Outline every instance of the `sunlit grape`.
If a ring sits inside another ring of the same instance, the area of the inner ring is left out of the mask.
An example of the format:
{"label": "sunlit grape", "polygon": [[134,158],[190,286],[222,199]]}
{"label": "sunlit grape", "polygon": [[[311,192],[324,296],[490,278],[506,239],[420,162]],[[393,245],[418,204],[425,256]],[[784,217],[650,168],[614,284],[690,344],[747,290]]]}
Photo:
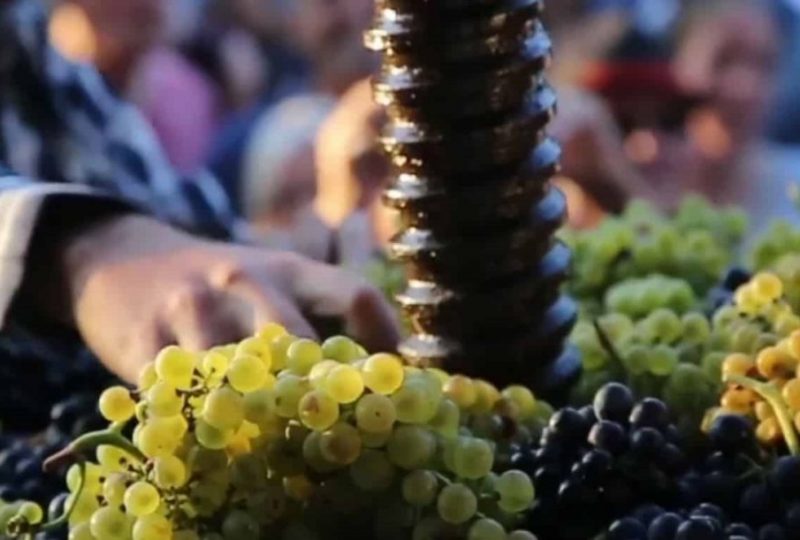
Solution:
{"label": "sunlit grape", "polygon": [[325,340],[322,345],[323,358],[334,360],[343,363],[348,363],[361,358],[359,346],[351,339],[345,336],[334,336]]}
{"label": "sunlit grape", "polygon": [[339,404],[327,394],[318,390],[314,390],[305,394],[301,399],[298,405],[298,415],[303,424],[312,429],[319,431],[323,431],[327,429],[335,423],[339,417]]}
{"label": "sunlit grape", "polygon": [[455,524],[460,524],[466,522],[474,516],[477,510],[477,499],[472,491],[464,485],[459,483],[455,483],[444,487],[438,495],[437,504],[438,513],[442,520],[448,523]]}
{"label": "sunlit grape", "polygon": [[374,392],[380,394],[390,394],[396,391],[402,384],[405,376],[401,361],[396,356],[388,354],[376,354],[369,357],[363,365],[362,370],[365,385]]}
{"label": "sunlit grape", "polygon": [[371,433],[384,433],[391,430],[397,418],[397,414],[394,403],[390,398],[380,394],[366,394],[357,403],[355,411],[356,424],[360,430]]}
{"label": "sunlit grape", "polygon": [[269,371],[273,366],[273,358],[272,349],[270,345],[270,340],[259,337],[252,337],[244,340],[237,345],[235,353],[234,359],[241,356],[252,356],[259,359],[265,371]]}
{"label": "sunlit grape", "polygon": [[156,514],[151,514],[138,518],[134,524],[132,532],[132,540],[171,540],[173,536],[172,533],[172,526],[170,522],[166,517]]}
{"label": "sunlit grape", "polygon": [[511,470],[504,473],[498,478],[495,485],[495,489],[499,496],[498,506],[506,512],[513,513],[522,511],[530,507],[534,499],[534,488],[530,478],[521,471]]}
{"label": "sunlit grape", "polygon": [[133,516],[139,517],[150,514],[156,511],[160,503],[160,495],[158,491],[154,486],[147,482],[140,481],[131,485],[125,492],[124,501],[126,511]]}
{"label": "sunlit grape", "polygon": [[299,339],[293,343],[289,347],[286,354],[287,358],[287,366],[291,371],[297,375],[304,376],[308,374],[314,365],[323,360],[323,355],[321,347],[316,343],[307,339]]}
{"label": "sunlit grape", "polygon": [[268,369],[263,361],[259,357],[249,354],[239,354],[233,360],[227,370],[227,377],[230,384],[237,391],[243,393],[248,393],[256,390],[262,387],[266,383],[269,374]]}
{"label": "sunlit grape", "polygon": [[293,418],[297,413],[299,401],[309,389],[309,383],[298,376],[293,374],[288,374],[278,379],[273,390],[275,411],[279,416],[286,418]]}
{"label": "sunlit grape", "polygon": [[239,393],[232,389],[227,387],[221,387],[210,392],[207,398],[203,409],[202,416],[206,423],[220,430],[236,430],[241,424],[244,419],[244,399]]}
{"label": "sunlit grape", "polygon": [[330,370],[327,375],[324,382],[324,388],[328,395],[338,402],[344,404],[352,403],[358,399],[362,394],[364,390],[364,381],[359,370],[352,366],[348,365],[339,365]]}
{"label": "sunlit grape", "polygon": [[192,384],[192,380],[195,364],[195,355],[176,346],[168,346],[161,351],[155,360],[155,368],[158,375],[159,379],[169,384],[178,389],[189,389]]}
{"label": "sunlit grape", "polygon": [[127,538],[131,533],[132,524],[125,514],[118,509],[113,507],[106,507],[96,510],[91,516],[90,525],[90,529],[93,536],[98,539],[105,539],[114,540]]}

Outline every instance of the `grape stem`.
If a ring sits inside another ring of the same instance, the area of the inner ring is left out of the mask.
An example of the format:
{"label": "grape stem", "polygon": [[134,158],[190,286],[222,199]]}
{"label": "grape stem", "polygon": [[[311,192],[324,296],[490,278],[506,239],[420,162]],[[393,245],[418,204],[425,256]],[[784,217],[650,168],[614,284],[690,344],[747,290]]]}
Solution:
{"label": "grape stem", "polygon": [[81,459],[87,454],[94,451],[98,446],[104,445],[113,446],[122,450],[140,461],[147,461],[146,456],[131,442],[122,435],[120,426],[115,424],[105,430],[88,433],[76,439],[64,449],[45,460],[43,468],[46,472],[51,472],[76,459]]}
{"label": "grape stem", "polygon": [[41,531],[47,532],[57,530],[64,525],[67,524],[79,501],[85,487],[86,481],[86,467],[84,459],[80,459],[78,462],[79,468],[79,483],[74,495],[70,498],[69,503],[60,517],[56,519],[41,525]]}
{"label": "grape stem", "polygon": [[800,455],[800,441],[798,441],[798,435],[794,428],[790,414],[784,403],[781,395],[777,388],[770,384],[758,381],[744,376],[731,374],[725,377],[725,382],[735,384],[751,390],[758,394],[770,405],[774,412],[791,455],[795,456]]}
{"label": "grape stem", "polygon": [[605,349],[615,366],[620,372],[624,373],[624,364],[619,354],[598,319],[593,319],[593,325],[601,345]]}

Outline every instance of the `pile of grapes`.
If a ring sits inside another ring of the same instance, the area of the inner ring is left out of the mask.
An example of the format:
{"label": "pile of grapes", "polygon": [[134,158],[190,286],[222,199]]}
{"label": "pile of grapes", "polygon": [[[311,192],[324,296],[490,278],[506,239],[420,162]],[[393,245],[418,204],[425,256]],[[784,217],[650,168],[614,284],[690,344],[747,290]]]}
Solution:
{"label": "pile of grapes", "polygon": [[68,526],[70,539],[119,540],[205,539],[254,540],[262,538],[436,538],[530,538],[529,532],[517,529],[535,500],[531,477],[507,466],[512,447],[532,442],[552,410],[524,388],[511,386],[501,392],[489,383],[439,371],[405,366],[394,354],[368,354],[347,337],[333,337],[320,344],[288,335],[282,327],[271,325],[242,342],[197,353],[170,346],[144,368],[136,389],[113,385],[99,396],[99,410],[110,427],[80,436],[44,464],[49,468],[73,463],[66,476],[69,495],[60,502],[65,514],[45,523],[42,507],[33,502],[13,502],[0,509],[3,527],[15,538]]}
{"label": "pile of grapes", "polygon": [[[736,209],[714,210],[698,199],[689,199],[670,217],[638,202],[594,231],[563,233],[575,254],[575,273],[568,287],[580,304],[580,319],[570,338],[582,355],[583,373],[556,410],[519,385],[499,390],[487,381],[406,364],[394,354],[367,351],[346,336],[335,336],[320,343],[292,336],[276,324],[241,342],[197,352],[169,346],[143,369],[137,385],[130,388],[113,379],[89,357],[71,351],[74,361],[42,366],[48,377],[23,379],[12,396],[0,396],[5,433],[0,436],[0,538],[48,540],[319,540],[343,538],[409,540],[792,540],[800,538],[800,230],[777,224],[742,255],[745,223]],[[374,272],[388,292],[398,290],[398,269],[384,263]],[[20,352],[0,341],[0,356],[12,358]],[[77,379],[82,386],[71,392],[68,384]],[[26,396],[49,396],[38,403]]]}

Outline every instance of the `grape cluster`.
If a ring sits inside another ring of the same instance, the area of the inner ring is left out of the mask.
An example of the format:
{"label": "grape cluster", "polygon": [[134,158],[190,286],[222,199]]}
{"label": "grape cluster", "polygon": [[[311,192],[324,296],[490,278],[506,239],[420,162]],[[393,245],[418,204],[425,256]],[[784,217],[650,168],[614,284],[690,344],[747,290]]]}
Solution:
{"label": "grape cluster", "polygon": [[800,425],[800,379],[797,374],[800,361],[800,320],[785,300],[783,282],[774,274],[761,272],[736,291],[734,305],[720,310],[717,315],[720,325],[728,329],[730,353],[724,360],[721,367],[721,375],[726,387],[716,408],[708,410],[706,424],[721,412],[746,415],[757,421],[756,434],[763,444],[782,447],[786,443],[794,454],[800,452],[796,433]]}
{"label": "grape cluster", "polygon": [[623,280],[659,274],[686,281],[698,297],[703,297],[733,260],[746,228],[746,219],[738,209],[714,209],[699,198],[690,197],[685,200],[673,216],[666,217],[646,203],[638,201],[631,204],[621,216],[608,219],[595,229],[586,231],[565,231],[562,235],[574,253],[573,277],[568,284],[570,292],[582,302],[585,312],[596,314],[601,308],[608,289]]}
{"label": "grape cluster", "polygon": [[[715,468],[715,463],[725,459],[729,462],[728,471],[738,473],[741,480],[735,484],[728,478],[727,507],[707,502],[695,502],[704,498],[690,498],[691,502],[679,508],[667,509],[659,505],[649,504],[642,505],[626,516],[612,523],[605,536],[606,540],[788,540],[800,537],[800,457],[792,456],[781,457],[769,466],[762,466],[742,460],[737,469],[730,455],[717,454],[710,456],[708,467]],[[718,468],[707,476],[720,478],[724,469]]]}
{"label": "grape cluster", "polygon": [[631,515],[615,521],[609,528],[605,536],[606,540],[758,540],[762,539],[777,540],[789,539],[781,525],[771,523],[755,529],[743,522],[731,522],[725,512],[717,506],[709,503],[702,503],[686,511],[668,511],[657,505],[643,505],[635,510]]}
{"label": "grape cluster", "polygon": [[698,301],[690,285],[684,280],[656,274],[640,278],[632,278],[621,281],[609,288],[605,295],[604,306],[606,312],[615,312],[634,318],[641,318],[658,309],[669,309],[680,314],[685,313],[697,306]]}
{"label": "grape cluster", "polygon": [[621,313],[612,312],[601,316],[592,323],[581,321],[573,333],[572,339],[582,353],[584,371],[572,392],[572,402],[577,406],[589,403],[597,390],[610,381],[624,382],[640,397],[651,396],[667,401],[683,432],[696,429],[706,410],[717,401],[719,393],[719,364],[723,355],[714,352],[710,347],[712,330],[709,320],[700,312],[688,312],[682,315],[668,308],[658,308],[637,321]]}
{"label": "grape cluster", "polygon": [[762,234],[757,239],[749,253],[749,261],[754,269],[761,270],[768,270],[774,268],[778,261],[785,256],[800,253],[800,230],[788,222],[780,220],[775,222]]}
{"label": "grape cluster", "polygon": [[[244,540],[270,537],[287,538],[409,538],[530,539],[530,533],[515,529],[534,500],[534,485],[526,473],[506,467],[511,448],[532,442],[552,410],[523,387],[512,386],[500,391],[486,381],[406,366],[392,354],[370,354],[346,337],[333,337],[321,344],[289,335],[281,326],[269,325],[253,338],[197,353],[170,346],[143,369],[136,389],[112,386],[99,396],[99,410],[111,427],[83,435],[46,463],[52,466],[75,460],[66,476],[69,498],[61,500],[73,540],[192,540]],[[2,506],[0,522],[14,537],[51,530],[57,524],[47,523],[40,504],[20,502]]]}
{"label": "grape cluster", "polygon": [[534,478],[538,502],[529,516],[528,527],[543,540],[581,540],[592,538],[604,529],[611,520],[626,513],[643,500],[665,504],[674,503],[680,494],[677,478],[686,472],[689,464],[688,457],[680,445],[680,438],[676,428],[670,421],[668,407],[658,399],[648,398],[636,403],[630,390],[622,384],[610,383],[597,392],[593,404],[580,409],[564,408],[553,415],[538,444],[521,450],[513,456],[512,463],[526,471]]}
{"label": "grape cluster", "polygon": [[511,463],[533,476],[538,501],[527,517],[527,527],[542,540],[583,540],[591,538],[606,538],[610,540],[728,540],[725,530],[740,531],[721,518],[709,536],[693,532],[698,525],[683,523],[697,521],[704,512],[714,508],[744,521],[757,532],[762,525],[776,525],[776,520],[761,522],[738,510],[752,504],[748,498],[761,478],[783,475],[765,465],[766,457],[757,446],[751,422],[739,415],[719,415],[712,424],[706,437],[700,442],[683,437],[672,422],[669,407],[658,399],[649,397],[636,402],[630,389],[618,383],[610,383],[597,392],[592,405],[577,409],[567,407],[555,412],[537,444],[518,450]]}
{"label": "grape cluster", "polygon": [[776,260],[769,268],[770,271],[780,278],[783,284],[783,298],[791,307],[795,313],[800,313],[800,254],[796,253],[791,253],[783,256]]}
{"label": "grape cluster", "polygon": [[[4,384],[4,390],[0,395],[0,425],[6,433],[30,435],[46,429],[50,423],[51,409],[78,396],[91,396],[92,409],[97,395],[116,380],[87,349],[77,346],[73,340],[67,337],[53,336],[44,340],[13,326],[0,337],[0,379]],[[75,425],[76,431],[66,434],[70,436],[76,436],[85,431],[87,426]],[[85,413],[77,416],[86,418]]]}

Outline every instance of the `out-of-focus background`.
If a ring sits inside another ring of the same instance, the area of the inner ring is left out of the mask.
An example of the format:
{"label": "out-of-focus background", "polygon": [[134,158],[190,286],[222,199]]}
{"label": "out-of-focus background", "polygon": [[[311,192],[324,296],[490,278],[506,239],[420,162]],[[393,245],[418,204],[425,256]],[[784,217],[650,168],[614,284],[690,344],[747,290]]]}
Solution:
{"label": "out-of-focus background", "polygon": [[[50,28],[53,43],[68,57],[97,65],[111,87],[140,106],[177,169],[188,172],[207,166],[219,176],[238,210],[255,226],[264,244],[298,250],[317,259],[358,265],[368,260],[392,234],[393,220],[379,200],[390,171],[376,144],[383,117],[371,101],[367,78],[378,60],[362,47],[362,34],[372,19],[373,0],[54,0]],[[703,195],[713,203],[741,205],[750,215],[754,233],[775,217],[800,221],[793,195],[800,168],[800,0],[552,0],[547,8],[547,23],[555,43],[555,59],[549,75],[560,96],[559,114],[551,129],[565,148],[560,183],[570,199],[570,223],[588,228],[633,197],[645,197],[667,210],[689,191]]]}

